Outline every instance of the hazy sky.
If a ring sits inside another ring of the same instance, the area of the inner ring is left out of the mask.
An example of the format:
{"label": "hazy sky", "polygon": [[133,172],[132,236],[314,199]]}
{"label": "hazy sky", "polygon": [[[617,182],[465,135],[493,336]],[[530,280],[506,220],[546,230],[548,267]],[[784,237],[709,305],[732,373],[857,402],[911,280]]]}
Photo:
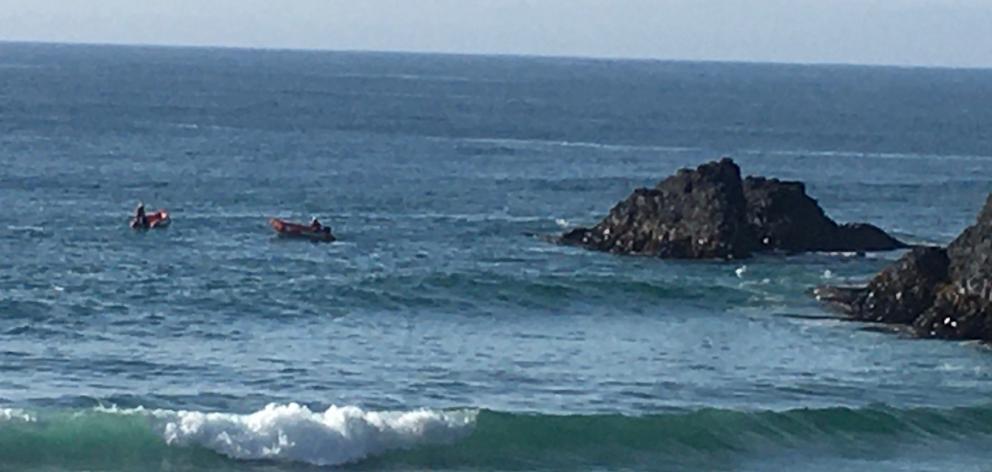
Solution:
{"label": "hazy sky", "polygon": [[237,46],[252,47],[420,51],[655,58],[672,59],[814,62],[992,67],[992,0],[347,0],[0,0],[0,40]]}

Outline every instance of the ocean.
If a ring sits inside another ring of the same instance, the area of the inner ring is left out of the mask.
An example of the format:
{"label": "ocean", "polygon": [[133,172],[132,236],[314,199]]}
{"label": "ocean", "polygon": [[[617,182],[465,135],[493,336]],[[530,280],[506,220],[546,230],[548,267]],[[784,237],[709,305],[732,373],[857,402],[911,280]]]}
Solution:
{"label": "ocean", "polygon": [[[766,255],[736,262],[672,261],[598,253],[550,244],[540,237],[596,222],[619,200],[683,167],[730,155],[747,174],[800,180],[836,221],[868,221],[912,243],[947,243],[972,221],[992,188],[992,70],[601,60],[587,59],[0,43],[0,471],[621,470],[819,471],[990,470],[992,435],[992,351],[980,344],[913,339],[904,333],[839,319],[808,295],[817,284],[862,283],[901,253]],[[266,224],[269,217],[306,221],[313,215],[332,227],[339,241],[328,245],[277,239]],[[128,217],[139,200],[172,213],[172,227],[141,233],[127,228]]]}

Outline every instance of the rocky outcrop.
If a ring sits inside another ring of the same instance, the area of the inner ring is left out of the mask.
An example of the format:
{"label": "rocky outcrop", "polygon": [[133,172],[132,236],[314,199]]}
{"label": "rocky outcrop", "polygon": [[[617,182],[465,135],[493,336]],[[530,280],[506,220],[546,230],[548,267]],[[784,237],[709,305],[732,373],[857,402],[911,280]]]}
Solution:
{"label": "rocky outcrop", "polygon": [[807,195],[804,183],[796,181],[783,181],[758,177],[749,177],[742,182],[747,206],[747,220],[761,247],[791,252],[834,251],[877,251],[904,248],[904,244],[872,225],[861,223],[840,225],[829,218],[815,200]]}
{"label": "rocky outcrop", "polygon": [[559,242],[613,253],[649,255],[666,258],[744,258],[756,251],[869,251],[894,249],[906,246],[876,227],[865,224],[839,225],[828,217],[813,198],[808,197],[803,183],[753,177],[742,180],[739,167],[730,159],[725,158],[717,162],[706,163],[693,170],[683,169],[649,189],[638,189],[625,200],[617,204],[601,222],[592,228],[579,228],[560,236]]}
{"label": "rocky outcrop", "polygon": [[912,323],[918,334],[925,337],[992,340],[992,194],[990,194],[974,225],[967,228],[947,247],[950,283],[942,287],[933,306]]}
{"label": "rocky outcrop", "polygon": [[600,223],[593,228],[573,230],[560,238],[563,243],[583,246],[591,249],[624,254],[641,254],[669,258],[738,258],[750,255],[752,239],[744,222],[745,208],[739,167],[728,158],[717,162],[707,163],[694,170],[683,169],[674,175],[662,181],[653,189],[638,189],[625,200],[616,205]]}
{"label": "rocky outcrop", "polygon": [[992,303],[988,298],[966,292],[952,283],[941,287],[933,305],[912,322],[915,333],[922,337],[949,339],[992,340]]}
{"label": "rocky outcrop", "polygon": [[798,182],[787,182],[759,177],[749,177],[742,183],[747,204],[747,220],[762,247],[795,251],[803,251],[823,246],[822,242],[836,230],[837,225],[827,217],[816,201],[806,195],[804,183]]}
{"label": "rocky outcrop", "polygon": [[916,248],[872,279],[866,287],[854,289],[848,288],[826,287],[816,290],[818,298],[839,307],[855,319],[878,322],[911,325],[916,334],[923,337],[992,340],[992,195],[990,195],[975,224],[968,228],[946,248]]}
{"label": "rocky outcrop", "polygon": [[992,290],[992,194],[990,194],[974,225],[966,229],[953,241],[948,245],[948,255],[950,259],[950,266],[951,278],[963,288],[966,293],[989,298]]}
{"label": "rocky outcrop", "polygon": [[922,247],[913,249],[878,275],[865,287],[856,289],[848,288],[818,289],[817,296],[821,300],[835,304],[858,320],[889,323],[909,324],[934,304],[938,289],[948,282],[948,257],[945,249],[933,247]]}

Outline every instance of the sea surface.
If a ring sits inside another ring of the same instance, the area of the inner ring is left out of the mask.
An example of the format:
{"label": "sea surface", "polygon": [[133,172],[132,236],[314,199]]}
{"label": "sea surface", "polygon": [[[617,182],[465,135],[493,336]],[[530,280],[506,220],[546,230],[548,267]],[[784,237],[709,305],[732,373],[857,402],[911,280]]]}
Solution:
{"label": "sea surface", "polygon": [[[992,469],[992,350],[980,344],[919,340],[884,328],[840,320],[808,296],[817,284],[861,283],[901,253],[769,255],[733,262],[671,261],[604,254],[548,244],[539,237],[598,221],[619,199],[684,167],[731,155],[747,174],[805,180],[809,192],[838,221],[870,221],[913,243],[947,243],[972,221],[992,187],[992,70],[586,60],[581,59],[20,44],[0,45],[0,471],[624,470],[629,471],[975,471]],[[340,241],[332,244],[279,240],[266,225],[270,216],[305,221],[313,215],[332,226]],[[126,227],[137,201],[172,212],[171,228],[140,233]]]}

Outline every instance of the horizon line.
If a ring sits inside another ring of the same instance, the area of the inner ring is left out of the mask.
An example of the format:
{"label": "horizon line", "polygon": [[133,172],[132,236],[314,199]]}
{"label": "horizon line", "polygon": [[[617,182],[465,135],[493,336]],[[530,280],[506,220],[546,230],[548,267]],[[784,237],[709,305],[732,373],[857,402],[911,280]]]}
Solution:
{"label": "horizon line", "polygon": [[329,53],[356,54],[413,55],[462,57],[482,57],[505,58],[632,62],[767,65],[785,66],[879,68],[992,71],[992,65],[986,66],[971,65],[967,66],[888,63],[870,63],[823,61],[798,61],[747,59],[710,59],[664,58],[637,56],[574,55],[566,54],[467,52],[424,50],[382,49],[348,49],[278,46],[263,46],[196,44],[122,42],[102,41],[74,41],[19,39],[0,39],[0,44],[82,47],[90,46],[95,47],[147,48],[251,51]]}

